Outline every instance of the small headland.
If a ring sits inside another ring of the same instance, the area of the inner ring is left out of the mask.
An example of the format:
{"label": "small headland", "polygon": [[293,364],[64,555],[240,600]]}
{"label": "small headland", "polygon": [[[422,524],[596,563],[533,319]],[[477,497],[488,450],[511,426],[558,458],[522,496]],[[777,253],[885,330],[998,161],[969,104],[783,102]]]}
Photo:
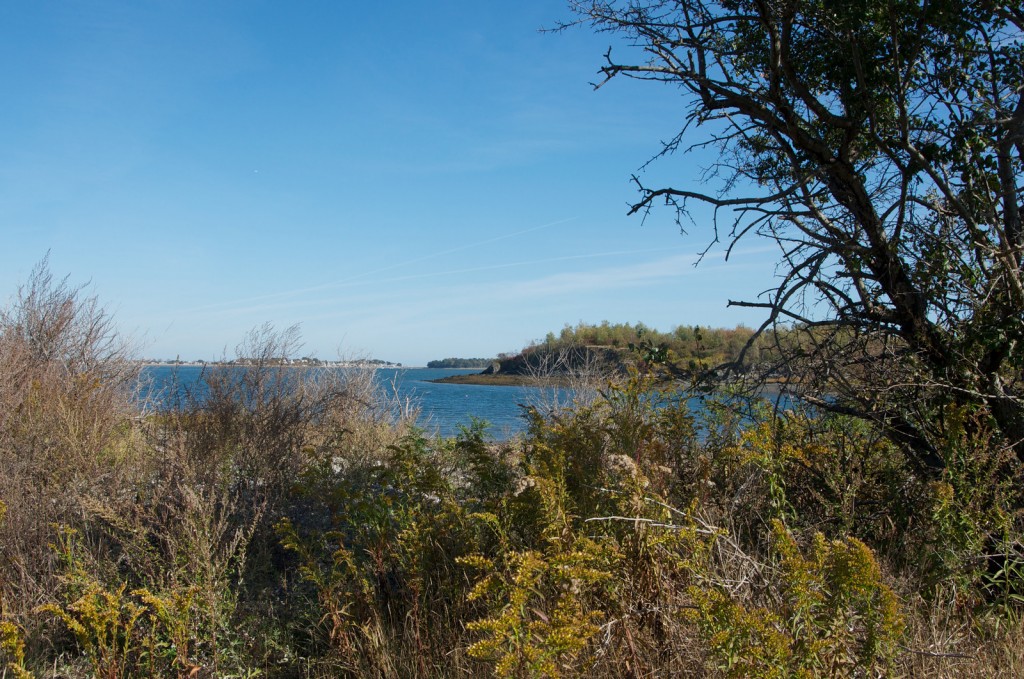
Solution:
{"label": "small headland", "polygon": [[[754,332],[748,328],[720,329],[680,326],[665,334],[642,325],[602,323],[598,325],[579,324],[565,327],[558,336],[551,333],[515,354],[503,354],[488,362],[481,372],[441,378],[434,382],[502,386],[571,386],[584,382],[593,383],[625,376],[633,369],[656,375],[659,381],[675,383],[690,381],[717,366],[736,361]],[[764,359],[759,342],[747,358],[747,363]],[[479,359],[444,359],[453,366],[457,365],[468,367]]]}
{"label": "small headland", "polygon": [[596,346],[561,347],[556,349],[542,346],[532,346],[515,355],[498,357],[480,373],[462,374],[432,380],[438,383],[472,384],[494,386],[571,386],[573,381],[582,378],[595,378],[625,374],[629,366],[635,362],[626,350],[614,347]]}

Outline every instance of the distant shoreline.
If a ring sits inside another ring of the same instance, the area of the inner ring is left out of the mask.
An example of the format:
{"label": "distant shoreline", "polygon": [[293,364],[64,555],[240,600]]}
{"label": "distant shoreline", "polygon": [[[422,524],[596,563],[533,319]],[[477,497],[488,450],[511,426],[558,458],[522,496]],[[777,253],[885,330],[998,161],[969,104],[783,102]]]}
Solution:
{"label": "distant shoreline", "polygon": [[[359,368],[422,369],[422,366],[410,366],[399,363],[368,361],[329,361],[307,362],[296,361],[285,363],[275,362],[263,364],[267,367],[302,368],[315,368],[319,367],[332,368]],[[143,367],[253,367],[254,363],[243,361],[175,361],[143,360],[136,363]]]}

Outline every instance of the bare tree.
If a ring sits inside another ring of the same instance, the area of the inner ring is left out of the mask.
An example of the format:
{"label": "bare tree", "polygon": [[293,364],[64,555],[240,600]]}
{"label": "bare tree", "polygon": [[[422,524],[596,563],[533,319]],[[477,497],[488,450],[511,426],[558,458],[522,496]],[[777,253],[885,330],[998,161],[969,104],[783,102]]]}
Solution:
{"label": "bare tree", "polygon": [[1024,462],[1024,298],[1021,171],[1024,160],[1024,11],[1019,2],[872,0],[833,3],[804,0],[649,0],[573,2],[579,23],[623,36],[628,44],[625,60],[609,49],[597,88],[621,76],[675,87],[681,94],[685,123],[657,156],[711,147],[720,154],[712,166],[678,186],[649,187],[635,175],[640,197],[629,212],[645,214],[660,202],[675,210],[681,228],[694,202],[714,207],[712,242],[724,241],[729,251],[747,234],[765,235],[779,246],[778,284],[761,298],[728,304],[765,309],[766,319],[758,335],[787,324],[803,331],[780,346],[786,371],[800,379],[802,394],[824,406],[874,420],[900,442],[923,471],[935,473],[945,464],[934,440],[949,406],[983,412],[1004,440]]}

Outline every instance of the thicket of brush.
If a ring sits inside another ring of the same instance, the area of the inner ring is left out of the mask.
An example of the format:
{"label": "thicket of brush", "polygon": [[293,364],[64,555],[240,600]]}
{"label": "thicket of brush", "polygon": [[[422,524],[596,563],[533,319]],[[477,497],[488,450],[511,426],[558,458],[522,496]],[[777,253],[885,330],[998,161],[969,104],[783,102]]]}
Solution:
{"label": "thicket of brush", "polygon": [[99,307],[40,268],[0,322],[0,677],[79,677],[592,676],[969,676],[1024,673],[1019,614],[1023,564],[1010,558],[1020,538],[1020,483],[993,483],[1012,462],[987,440],[980,413],[947,413],[947,471],[941,481],[919,479],[886,440],[862,422],[724,398],[691,410],[686,393],[658,390],[642,373],[603,388],[594,402],[545,412],[530,409],[527,435],[496,445],[475,425],[449,441],[427,437],[380,395],[368,372],[283,368],[278,360],[297,349],[292,333],[254,332],[239,353],[254,360],[249,369],[210,369],[198,394],[182,393],[175,408],[150,413],[135,404],[136,367]]}

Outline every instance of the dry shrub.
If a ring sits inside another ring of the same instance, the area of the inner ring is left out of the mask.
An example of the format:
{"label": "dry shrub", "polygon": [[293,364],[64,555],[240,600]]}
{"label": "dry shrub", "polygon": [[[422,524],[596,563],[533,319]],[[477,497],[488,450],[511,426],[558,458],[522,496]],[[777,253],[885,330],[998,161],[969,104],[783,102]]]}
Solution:
{"label": "dry shrub", "polygon": [[600,355],[586,347],[570,344],[554,350],[536,350],[524,360],[526,373],[541,389],[529,405],[547,416],[553,416],[573,408],[583,408],[594,404],[603,388],[616,377],[606,363],[602,363]]}
{"label": "dry shrub", "polygon": [[918,677],[935,677],[941,679],[984,677],[1011,677],[1024,676],[1024,628],[1019,620],[1007,621],[991,616],[979,616],[950,600],[923,600],[916,594],[907,592],[908,607],[914,611],[907,619],[908,628],[904,645],[895,669],[901,676]]}
{"label": "dry shrub", "polygon": [[[283,516],[305,517],[304,503],[297,491],[318,468],[344,468],[360,457],[381,457],[408,424],[390,401],[382,399],[372,372],[294,364],[300,345],[296,328],[279,331],[268,325],[255,329],[237,349],[236,358],[206,368],[197,384],[172,386],[160,409],[151,410],[143,420],[144,454],[137,456],[132,492],[94,494],[79,502],[83,532],[82,549],[88,553],[97,590],[144,609],[138,630],[124,632],[139,635],[138,646],[152,645],[136,661],[183,676],[194,669],[219,675],[296,660],[273,639],[288,622],[268,615],[268,610],[287,605],[288,563],[272,525]],[[73,620],[79,604],[68,598],[50,606],[60,620]]]}
{"label": "dry shrub", "polygon": [[395,441],[406,420],[394,418],[392,409],[381,400],[372,372],[293,364],[293,360],[301,346],[295,326],[280,332],[267,325],[257,328],[237,347],[235,360],[206,368],[199,382],[186,389],[175,388],[182,394],[174,408],[150,418],[148,430],[154,450],[160,451],[163,466],[172,465],[179,481],[177,496],[186,491],[231,509],[233,531],[247,525],[255,534],[258,558],[249,561],[253,568],[270,568],[277,542],[269,527],[286,513],[297,484],[310,469],[346,465],[346,459],[382,450]]}
{"label": "dry shrub", "polygon": [[130,346],[114,329],[111,317],[100,308],[95,298],[51,275],[45,258],[32,272],[28,282],[19,289],[12,303],[0,311],[0,469],[0,499],[8,508],[6,519],[0,527],[0,566],[5,574],[0,580],[0,593],[10,614],[21,617],[44,599],[53,582],[53,558],[48,548],[54,524],[74,520],[82,498],[97,492],[117,492],[136,452],[131,430],[134,413],[133,391],[138,371]]}
{"label": "dry shrub", "polygon": [[212,480],[228,474],[239,495],[257,503],[278,501],[309,463],[328,452],[333,457],[384,449],[396,441],[414,420],[415,413],[389,400],[369,369],[296,365],[292,362],[301,347],[298,329],[293,326],[281,332],[266,324],[256,329],[237,347],[235,359],[205,368],[201,380],[191,387],[174,389],[181,394],[175,409],[156,420],[152,433],[156,446],[162,449],[174,448],[203,479]]}

